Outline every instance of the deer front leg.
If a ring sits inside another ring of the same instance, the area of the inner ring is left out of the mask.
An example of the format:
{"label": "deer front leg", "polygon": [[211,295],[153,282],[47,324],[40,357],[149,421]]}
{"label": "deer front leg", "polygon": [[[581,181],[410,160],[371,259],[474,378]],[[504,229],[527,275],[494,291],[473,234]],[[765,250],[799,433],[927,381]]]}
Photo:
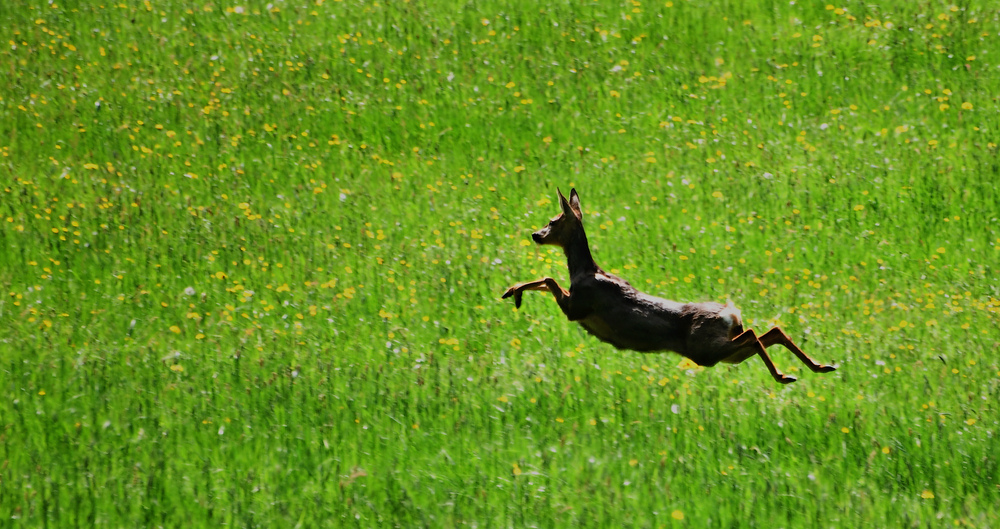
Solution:
{"label": "deer front leg", "polygon": [[578,290],[576,295],[559,286],[557,282],[551,278],[545,278],[547,288],[554,296],[560,308],[566,317],[571,321],[578,321],[584,318],[593,311],[592,305],[588,302],[585,295],[581,295]]}
{"label": "deer front leg", "polygon": [[544,278],[537,280],[515,284],[507,289],[502,296],[502,300],[512,296],[514,296],[515,306],[518,309],[521,305],[523,291],[527,290],[546,291],[550,291],[546,281],[556,282],[551,278]]}

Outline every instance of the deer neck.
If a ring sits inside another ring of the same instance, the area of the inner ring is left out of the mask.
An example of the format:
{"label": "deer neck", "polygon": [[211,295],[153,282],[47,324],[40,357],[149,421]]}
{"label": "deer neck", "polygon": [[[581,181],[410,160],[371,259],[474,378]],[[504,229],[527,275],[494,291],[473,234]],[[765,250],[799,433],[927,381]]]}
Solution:
{"label": "deer neck", "polygon": [[571,278],[580,275],[594,275],[599,269],[591,254],[585,232],[581,229],[578,234],[573,236],[563,248],[566,257]]}

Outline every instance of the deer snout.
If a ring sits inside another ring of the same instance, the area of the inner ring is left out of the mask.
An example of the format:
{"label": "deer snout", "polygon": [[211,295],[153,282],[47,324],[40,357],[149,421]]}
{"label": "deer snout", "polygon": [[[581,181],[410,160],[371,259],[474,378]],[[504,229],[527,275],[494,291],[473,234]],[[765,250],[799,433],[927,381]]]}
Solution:
{"label": "deer snout", "polygon": [[535,232],[532,234],[532,238],[535,242],[539,244],[543,244],[543,243],[545,235],[541,232],[546,230],[541,230],[543,231]]}

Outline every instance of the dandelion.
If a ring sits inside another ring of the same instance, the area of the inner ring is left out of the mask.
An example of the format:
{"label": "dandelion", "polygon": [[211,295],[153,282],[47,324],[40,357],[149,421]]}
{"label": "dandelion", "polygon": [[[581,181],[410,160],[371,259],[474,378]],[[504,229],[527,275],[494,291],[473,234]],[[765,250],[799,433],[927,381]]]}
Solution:
{"label": "dandelion", "polygon": [[935,496],[933,492],[929,490],[925,489],[921,494],[921,498],[926,499],[931,499],[935,498]]}
{"label": "dandelion", "polygon": [[882,453],[885,454],[889,454],[891,451],[890,447],[886,446],[882,448]]}
{"label": "dandelion", "polygon": [[184,369],[182,365],[178,364],[175,364],[170,366],[170,370],[179,373],[184,371]]}
{"label": "dandelion", "polygon": [[674,510],[671,514],[671,518],[678,520],[683,520],[684,519],[684,515],[682,511],[678,510]]}
{"label": "dandelion", "polygon": [[513,463],[512,473],[514,476],[518,476],[522,474],[522,471],[517,463]]}
{"label": "dandelion", "polygon": [[961,108],[965,110],[972,110],[973,108],[973,104],[969,102],[964,102],[963,104],[962,102]]}
{"label": "dandelion", "polygon": [[699,367],[696,363],[689,359],[685,358],[676,366],[680,369],[693,369]]}
{"label": "dandelion", "polygon": [[180,327],[176,325],[173,325],[168,329],[172,332],[176,334],[182,333]]}

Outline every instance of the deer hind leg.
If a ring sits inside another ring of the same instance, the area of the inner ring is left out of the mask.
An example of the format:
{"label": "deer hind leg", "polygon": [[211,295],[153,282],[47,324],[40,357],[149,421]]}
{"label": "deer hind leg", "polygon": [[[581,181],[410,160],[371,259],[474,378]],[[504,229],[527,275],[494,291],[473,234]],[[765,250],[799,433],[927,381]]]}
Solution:
{"label": "deer hind leg", "polygon": [[825,365],[817,363],[803,352],[779,327],[774,327],[759,337],[759,342],[766,348],[775,344],[780,344],[788,349],[814,372],[823,373],[835,370],[835,366]]}
{"label": "deer hind leg", "polygon": [[780,383],[787,384],[795,381],[796,377],[785,375],[780,373],[767,353],[765,349],[765,345],[757,337],[754,331],[751,329],[743,332],[727,344],[726,350],[727,356],[723,357],[720,361],[725,363],[738,364],[755,355],[759,356],[762,360],[773,378]]}

